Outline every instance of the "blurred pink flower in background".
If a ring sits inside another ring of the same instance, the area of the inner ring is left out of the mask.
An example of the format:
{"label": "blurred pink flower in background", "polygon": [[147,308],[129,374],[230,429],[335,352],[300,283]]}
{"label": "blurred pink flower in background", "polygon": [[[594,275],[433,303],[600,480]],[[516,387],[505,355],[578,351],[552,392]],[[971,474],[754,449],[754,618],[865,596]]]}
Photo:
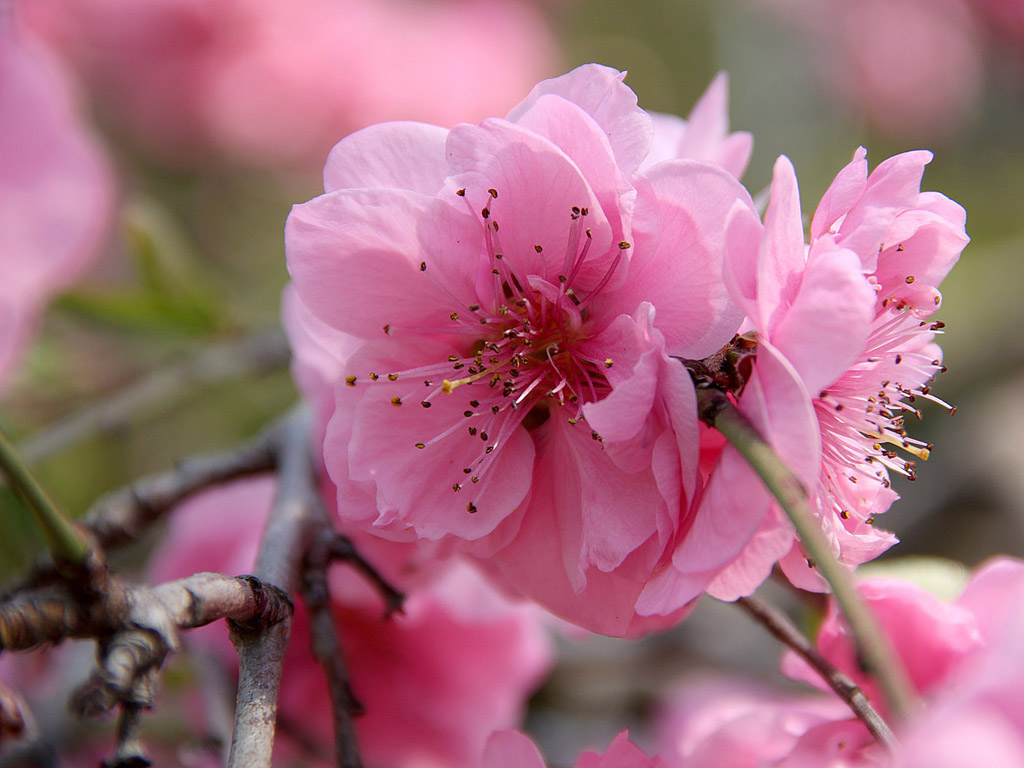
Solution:
{"label": "blurred pink flower in background", "polygon": [[773,765],[794,768],[859,768],[886,764],[885,752],[859,721],[852,720],[848,706],[837,697],[806,693],[784,692],[749,680],[707,675],[687,680],[666,697],[657,716],[655,741],[658,753],[668,768],[768,768]]}
{"label": "blurred pink flower in background", "polygon": [[640,168],[645,169],[665,160],[680,158],[709,161],[722,167],[737,178],[743,177],[753,150],[753,137],[748,131],[729,132],[728,102],[729,93],[727,72],[720,72],[699,99],[686,120],[672,114],[650,113],[654,126],[654,135],[651,150],[642,163]]}
{"label": "blurred pink flower in background", "polygon": [[826,91],[854,108],[879,129],[897,137],[919,140],[934,140],[949,137],[968,120],[981,92],[985,38],[973,11],[974,3],[963,0],[756,0],[760,4],[772,9],[805,34],[803,42],[814,57],[814,69],[823,79]]}
{"label": "blurred pink flower in background", "polygon": [[[943,688],[933,692],[933,701],[902,733],[893,768],[960,768],[964,766],[998,766],[1002,768],[1024,768],[1024,653],[1024,570],[1019,563],[1002,560],[987,569],[986,576],[997,567],[1016,584],[1013,592],[992,591],[985,597],[986,617],[979,614],[982,623],[995,618],[994,632],[986,637],[986,650],[958,669]],[[976,580],[961,599],[963,604]]]}
{"label": "blurred pink flower in background", "polygon": [[[1020,647],[1024,639],[1021,608],[1024,603],[1024,562],[1001,556],[981,565],[958,597],[950,603],[907,581],[891,578],[869,578],[858,583],[858,591],[873,609],[925,705],[899,728],[896,758],[886,754],[846,705],[830,692],[816,672],[790,650],[783,659],[783,671],[822,690],[821,695],[784,693],[743,681],[712,677],[688,681],[667,698],[658,722],[657,749],[670,768],[766,768],[771,765],[792,768],[895,766],[902,768],[947,768],[978,765],[1018,768],[1024,764],[1024,676]],[[825,657],[855,681],[884,713],[884,702],[876,685],[861,672],[843,622],[832,600],[816,644]]]}
{"label": "blurred pink flower in background", "polygon": [[[376,768],[421,765],[433,768],[460,768],[473,765],[490,731],[517,725],[526,699],[550,667],[551,649],[540,611],[529,605],[513,605],[494,591],[466,564],[449,563],[442,573],[408,594],[403,614],[385,618],[385,605],[372,586],[349,567],[335,567],[329,577],[333,610],[355,694],[367,711],[355,721],[360,747],[367,764]],[[217,571],[235,575],[250,571],[275,487],[271,478],[239,482],[206,492],[183,505],[174,514],[150,566],[153,581],[171,580],[202,571]],[[286,726],[279,734],[281,754],[302,754],[302,738],[329,747],[331,736],[330,704],[322,670],[311,653],[308,620],[298,604],[283,670],[279,717]],[[408,549],[363,536],[356,539],[360,551],[393,583],[405,588],[417,577],[409,574]],[[237,664],[222,623],[186,634],[187,642],[207,644],[231,668]]]}
{"label": "blurred pink flower in background", "polygon": [[479,118],[501,108],[555,66],[556,48],[538,7],[524,0],[136,0],[16,0],[24,18],[77,66],[113,121],[131,132],[135,142],[172,165],[191,165],[216,153],[256,167],[318,169],[331,146],[340,136],[368,124],[387,119],[418,119],[448,125],[460,120]]}
{"label": "blurred pink flower in background", "polygon": [[10,375],[47,300],[79,277],[99,254],[99,247],[113,216],[114,191],[112,177],[104,153],[82,123],[72,86],[55,60],[32,40],[15,38],[11,30],[0,26],[0,388]]}
{"label": "blurred pink flower in background", "polygon": [[[338,488],[341,517],[391,539],[459,540],[511,588],[576,623],[609,634],[632,633],[670,624],[679,614],[634,620],[635,599],[679,532],[695,490],[699,442],[693,386],[685,368],[668,356],[704,357],[730,340],[739,318],[721,279],[725,218],[735,205],[756,221],[749,195],[726,170],[708,163],[670,160],[641,171],[657,129],[615,70],[591,64],[538,86],[509,116],[451,130],[415,123],[387,123],[358,132],[334,147],[325,170],[326,194],[294,209],[286,229],[286,246],[296,299],[323,334],[364,341],[348,360],[324,446],[327,469]],[[714,156],[716,142],[728,142],[722,81],[688,134],[689,143]]]}
{"label": "blurred pink flower in background", "polygon": [[1018,46],[1018,52],[1024,55],[1024,4],[1017,0],[973,0],[972,6],[978,11],[990,26],[993,35],[1007,37]]}
{"label": "blurred pink flower in background", "polygon": [[[858,591],[872,609],[901,659],[915,688],[928,698],[939,694],[976,659],[986,655],[1014,622],[1019,606],[1024,604],[1024,562],[1009,557],[997,557],[980,566],[959,596],[948,602],[909,582],[890,578],[868,578],[857,583]],[[818,632],[817,646],[824,656],[859,685],[879,707],[885,707],[879,688],[859,669],[845,623],[841,620],[834,602],[830,600],[828,613]],[[782,669],[790,676],[823,688],[820,677],[795,655],[787,652]]]}
{"label": "blurred pink flower in background", "polygon": [[[480,768],[545,768],[545,763],[539,751],[528,737],[518,731],[501,731],[493,734],[488,741]],[[574,768],[666,768],[665,764],[657,757],[651,758],[629,741],[628,731],[618,735],[606,751],[599,754],[590,750],[581,754]]]}
{"label": "blurred pink flower in background", "polygon": [[[874,528],[874,517],[887,510],[896,496],[889,486],[889,469],[912,476],[914,463],[901,458],[893,448],[925,458],[929,447],[907,435],[903,417],[915,413],[914,399],[935,399],[926,383],[941,369],[941,351],[933,342],[937,326],[926,320],[940,305],[939,285],[967,243],[964,209],[941,194],[919,190],[929,152],[910,152],[888,159],[869,175],[863,148],[831,184],[813,217],[810,246],[805,243],[799,195],[794,168],[785,156],[777,161],[763,227],[745,215],[729,224],[728,280],[748,318],[747,329],[758,331],[755,371],[739,398],[739,406],[808,489],[814,489],[813,505],[835,555],[850,567],[875,558],[896,541],[892,534]],[[726,447],[712,472],[693,527],[707,533],[682,540],[668,568],[648,587],[642,610],[665,610],[703,589],[712,575],[709,593],[727,601],[753,592],[780,559],[787,576],[800,588],[822,591],[826,586],[801,549],[791,526],[751,468],[733,447]],[[696,544],[716,536],[719,547],[698,549]]]}

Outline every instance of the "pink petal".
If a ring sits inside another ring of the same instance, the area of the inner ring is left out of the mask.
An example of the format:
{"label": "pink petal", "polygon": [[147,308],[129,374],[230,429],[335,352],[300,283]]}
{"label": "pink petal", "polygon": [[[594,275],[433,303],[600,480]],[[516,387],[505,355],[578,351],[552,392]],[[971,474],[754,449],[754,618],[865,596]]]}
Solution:
{"label": "pink petal", "polygon": [[575,768],[664,768],[662,761],[657,758],[652,759],[636,746],[629,741],[628,731],[621,731],[603,754],[592,752],[583,752],[580,757]]}
{"label": "pink petal", "polygon": [[546,768],[542,756],[531,740],[521,732],[508,730],[493,733],[488,740],[481,765],[491,768]]}
{"label": "pink petal", "polygon": [[771,335],[775,324],[795,297],[806,261],[806,254],[799,194],[795,172],[791,163],[785,156],[780,156],[774,166],[770,202],[765,214],[764,235],[759,255],[758,281],[758,299],[760,307],[760,316],[767,320],[768,327],[758,329]]}
{"label": "pink petal", "polygon": [[388,334],[426,327],[451,327],[450,312],[463,308],[420,267],[429,257],[420,243],[418,229],[421,219],[430,219],[439,202],[412,192],[396,190],[343,190],[326,194],[301,205],[294,206],[286,224],[285,239],[288,267],[301,301],[324,322],[338,330],[367,339],[380,338]]}
{"label": "pink petal", "polygon": [[625,73],[598,64],[586,64],[560,77],[544,81],[535,86],[527,98],[508,113],[507,120],[516,121],[544,94],[555,94],[576,104],[593,117],[608,137],[618,165],[627,173],[635,171],[650,150],[653,132],[650,117],[638,107],[636,94],[624,84]]}
{"label": "pink petal", "polygon": [[96,257],[113,214],[114,198],[113,181],[106,157],[79,119],[68,79],[44,50],[15,40],[11,28],[0,34],[0,316],[0,385],[14,366],[48,298],[80,277]]}
{"label": "pink petal", "polygon": [[698,359],[717,351],[732,338],[742,316],[730,297],[723,279],[723,257],[725,250],[725,222],[735,206],[747,208],[747,216],[757,219],[749,195],[734,178],[716,166],[689,161],[674,161],[659,164],[647,173],[654,201],[662,213],[660,237],[652,252],[639,241],[631,262],[628,282],[613,299],[629,312],[644,300],[658,307],[654,325],[665,335],[668,354]]}
{"label": "pink petal", "polygon": [[[577,461],[572,451],[586,451],[589,434],[577,435],[583,426],[552,428],[549,422],[537,431],[538,451],[532,496],[515,539],[486,562],[507,589],[531,598],[560,617],[593,631],[613,636],[634,636],[671,626],[682,617],[679,608],[651,618],[637,616],[634,606],[661,550],[655,537],[651,537],[627,556],[618,567],[606,572],[595,567],[587,569],[582,557],[585,546],[593,550],[598,543],[584,532],[585,505],[592,504],[599,488],[585,486],[611,463],[606,460],[588,470]],[[624,517],[634,514],[646,514],[643,505],[664,503],[659,498],[636,500],[635,491],[624,484],[621,490],[627,497],[617,499],[620,506],[609,505],[609,515]],[[628,522],[613,518],[598,520],[590,510],[590,522],[603,528],[594,534],[612,537],[611,546],[620,546],[612,534]],[[583,454],[586,461],[602,461],[600,454]],[[650,481],[634,482],[639,490],[651,485]],[[648,532],[656,529],[653,520],[647,523]],[[610,471],[623,474],[611,466]]]}
{"label": "pink petal", "polygon": [[[567,246],[572,232],[574,209],[588,211],[580,223],[592,233],[589,257],[577,279],[584,285],[595,285],[608,269],[608,257],[619,251],[613,244],[612,229],[593,190],[576,165],[560,148],[541,136],[504,120],[489,119],[479,126],[459,125],[450,132],[447,153],[454,173],[452,184],[465,189],[465,199],[478,216],[486,205],[489,209],[489,222],[500,225],[497,234],[501,253],[520,276],[538,275],[554,285],[563,271]],[[497,191],[497,199],[488,194],[490,189]],[[580,230],[579,249],[585,241]],[[576,251],[569,255],[575,261]]]}
{"label": "pink petal", "polygon": [[903,209],[914,207],[917,201],[925,165],[932,159],[931,152],[921,150],[897,155],[882,162],[869,176],[863,194],[857,203],[849,212],[839,228],[837,240],[839,244],[860,254],[865,272],[874,271],[879,250],[883,244],[894,217]]}
{"label": "pink petal", "polygon": [[792,526],[782,512],[776,508],[766,516],[761,525],[737,557],[725,568],[718,573],[707,588],[707,593],[718,600],[730,602],[752,594],[768,579],[775,565],[789,550],[793,545],[795,534]]}
{"label": "pink petal", "polygon": [[610,442],[626,441],[634,437],[646,423],[653,405],[657,389],[659,368],[658,349],[645,339],[645,329],[630,316],[620,315],[600,334],[587,344],[586,349],[597,359],[607,358],[614,361],[607,375],[613,388],[611,393],[602,400],[584,405],[583,412],[587,422],[601,437]]}
{"label": "pink petal", "polygon": [[321,453],[322,442],[327,423],[334,409],[335,401],[334,392],[336,383],[342,378],[346,362],[362,343],[361,339],[342,333],[323,323],[298,299],[293,284],[288,284],[282,295],[282,323],[287,334],[292,351],[292,376],[304,399],[312,404],[316,412],[312,433],[312,438],[317,453]]}
{"label": "pink petal", "polygon": [[749,161],[753,146],[752,136],[747,132],[729,134],[728,102],[729,98],[728,76],[726,72],[719,72],[697,102],[688,117],[686,132],[678,147],[678,157],[709,161],[718,164],[736,178],[741,177]]}
{"label": "pink petal", "polygon": [[977,569],[956,604],[973,614],[982,638],[989,643],[1003,632],[1008,624],[1007,605],[1012,595],[1024,595],[1024,562],[1005,556],[996,556],[987,561]]}
{"label": "pink petal", "polygon": [[596,195],[613,230],[612,236],[616,241],[631,240],[629,221],[637,193],[616,163],[608,137],[592,117],[575,104],[553,95],[543,95],[518,119],[517,124],[544,137],[563,150],[579,169]]}
{"label": "pink petal", "polygon": [[[463,416],[473,392],[464,393],[463,387],[449,394],[437,393],[428,409],[419,403],[428,392],[417,375],[388,382],[385,374],[445,361],[455,348],[423,338],[407,341],[393,340],[366,345],[348,366],[348,372],[359,370],[355,387],[339,386],[339,411],[352,390],[359,393],[349,444],[332,419],[327,435],[326,462],[338,487],[350,480],[375,483],[381,523],[409,528],[422,538],[437,540],[449,535],[472,541],[491,532],[525,500],[530,489],[534,447],[524,428],[509,424],[507,435],[495,429],[487,442],[467,434],[467,426],[476,423]],[[347,451],[349,477],[338,477],[333,455]],[[372,383],[365,378],[371,372],[379,373],[380,380]],[[484,451],[489,445],[497,446],[491,454]],[[401,405],[394,405],[393,398],[400,398]],[[473,475],[480,478],[478,483],[471,483]]]}
{"label": "pink petal", "polygon": [[574,551],[572,545],[565,548],[566,567],[577,569],[583,583],[591,566],[607,573],[619,567],[629,555],[647,542],[658,531],[657,518],[665,503],[650,475],[650,470],[642,472],[627,472],[618,467],[582,424],[571,426],[562,420],[551,419],[551,443],[541,450],[539,461],[555,463],[562,477],[555,480],[552,496],[547,499],[558,511],[559,518],[578,516],[581,535],[579,548]]}
{"label": "pink petal", "polygon": [[677,150],[687,132],[687,121],[677,115],[654,112],[650,112],[649,116],[652,121],[654,130],[652,148],[641,165],[639,170],[644,171],[663,161],[681,158]]}
{"label": "pink petal", "polygon": [[439,191],[448,172],[445,150],[447,130],[437,126],[413,122],[391,122],[374,125],[351,134],[333,147],[324,168],[324,187],[326,192],[352,188],[389,188],[407,190],[433,196]]}
{"label": "pink petal", "polygon": [[867,182],[868,170],[866,151],[862,146],[855,151],[852,161],[839,172],[823,196],[815,211],[810,230],[811,238],[815,239],[830,231],[835,223],[846,215],[861,197]]}
{"label": "pink petal", "polygon": [[763,228],[759,217],[750,215],[749,208],[741,202],[736,202],[727,216],[725,228],[726,247],[724,279],[731,296],[755,328],[767,328],[769,320],[761,315],[761,306],[758,300],[758,261]]}
{"label": "pink petal", "polygon": [[808,391],[816,394],[829,386],[855,362],[864,350],[875,314],[875,292],[861,272],[861,263],[858,255],[849,250],[823,247],[813,251],[804,271],[802,281],[787,310],[778,320],[771,334],[772,343],[792,365]]}

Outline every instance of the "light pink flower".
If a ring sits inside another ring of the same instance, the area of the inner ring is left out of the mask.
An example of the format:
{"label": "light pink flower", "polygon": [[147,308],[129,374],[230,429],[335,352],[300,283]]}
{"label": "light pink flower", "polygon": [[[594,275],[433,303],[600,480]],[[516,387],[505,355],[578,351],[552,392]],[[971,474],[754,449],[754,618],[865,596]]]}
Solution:
{"label": "light pink flower", "polygon": [[[902,730],[894,768],[951,768],[972,765],[997,765],[1001,768],[1021,768],[1024,764],[1024,632],[1024,562],[999,556],[981,566],[954,604],[972,614],[984,646],[962,660],[951,673],[929,688],[929,706]],[[905,649],[906,656],[912,655],[911,649]]]}
{"label": "light pink flower", "polygon": [[712,162],[724,168],[737,178],[741,177],[746,169],[753,149],[753,138],[749,132],[729,132],[728,103],[728,73],[720,72],[715,78],[695,105],[687,120],[668,114],[650,113],[655,127],[654,142],[650,152],[642,164],[641,168],[647,168],[661,161],[678,158],[687,158]]}
{"label": "light pink flower", "polygon": [[377,121],[402,117],[449,124],[466,117],[479,118],[502,106],[550,70],[556,58],[554,43],[537,7],[521,0],[149,0],[21,0],[27,18],[82,70],[107,109],[141,144],[166,162],[188,165],[217,152],[259,167],[319,168],[330,146],[343,134]]}
{"label": "light pink flower", "polygon": [[863,768],[887,764],[885,753],[861,723],[852,719],[848,706],[837,697],[818,694],[784,693],[766,686],[722,677],[706,677],[686,681],[670,694],[658,714],[656,739],[657,751],[668,768],[768,768],[773,765],[794,768]]}
{"label": "light pink flower", "polygon": [[[959,597],[951,602],[946,602],[927,591],[908,582],[890,578],[864,579],[857,584],[858,591],[873,611],[903,663],[911,682],[919,693],[929,695],[943,688],[976,658],[984,654],[1013,621],[1011,607],[1024,600],[1024,562],[1001,556],[985,564],[977,570]],[[857,682],[878,706],[885,706],[879,688],[860,671],[845,624],[840,618],[834,601],[830,601],[828,612],[819,630],[817,646],[827,659]],[[822,687],[821,679],[793,654],[787,654],[783,664],[784,671],[791,676]]]}
{"label": "light pink flower", "polygon": [[894,768],[960,768],[964,766],[998,766],[1002,768],[1024,768],[1024,653],[1024,626],[1021,622],[1024,592],[1018,589],[1014,595],[1004,595],[997,608],[1006,620],[987,650],[960,671],[943,689],[935,692],[934,700],[926,710],[909,723],[902,733],[893,764]]}
{"label": "light pink flower", "polygon": [[[873,525],[875,516],[887,510],[896,496],[889,486],[889,469],[913,476],[913,462],[901,459],[898,450],[926,458],[929,447],[905,434],[904,416],[917,413],[914,399],[935,399],[926,383],[942,368],[940,349],[932,342],[939,325],[925,320],[939,305],[938,286],[966,243],[963,209],[942,195],[918,191],[929,152],[908,152],[885,161],[869,177],[863,150],[858,150],[853,161],[839,173],[815,212],[809,246],[805,243],[795,173],[786,157],[777,162],[763,228],[745,216],[729,224],[729,277],[734,294],[748,316],[747,327],[757,333],[757,356],[753,374],[738,400],[740,408],[812,494],[813,506],[834,553],[844,564],[855,565],[876,557],[896,540]],[[648,588],[640,607],[643,612],[664,611],[707,588],[713,596],[729,600],[754,591],[779,559],[790,580],[802,588],[820,590],[825,586],[794,539],[794,531],[754,473],[734,448],[726,447],[713,471],[692,526],[703,533],[682,539],[668,568]],[[722,544],[716,547],[697,546],[713,537]]]}
{"label": "light pink flower", "polygon": [[[1021,606],[1024,599],[1024,562],[1001,556],[980,567],[957,599],[948,603],[911,583],[891,578],[871,578],[858,582],[858,590],[873,610],[925,704],[899,731],[895,758],[889,756],[805,662],[789,651],[782,661],[785,673],[825,691],[821,694],[785,694],[743,682],[715,679],[692,681],[670,696],[658,721],[658,750],[670,768],[759,768],[763,766],[855,768],[889,765],[905,768],[987,765],[1014,768],[1024,765],[1024,713]],[[843,621],[832,600],[818,636],[818,648],[829,661],[852,678],[884,713],[884,701],[875,683],[861,672]]]}
{"label": "light pink flower", "polygon": [[[501,731],[493,734],[488,741],[481,764],[481,768],[545,768],[545,763],[539,751],[528,737],[518,731]],[[629,741],[628,732],[622,731],[603,754],[587,751],[581,754],[576,764],[576,768],[665,768],[665,764],[658,758],[650,758]]]}
{"label": "light pink flower", "polygon": [[[955,603],[946,603],[930,593],[910,583],[894,579],[873,578],[859,582],[857,588],[863,599],[870,607],[901,660],[915,689],[924,694],[941,686],[966,659],[983,647],[984,642],[972,612]],[[878,708],[884,710],[885,700],[877,683],[863,674],[856,661],[848,633],[834,605],[834,601],[830,601],[828,613],[819,631],[817,641],[818,648],[829,661],[857,682]],[[788,675],[825,689],[820,677],[795,655],[787,653],[782,668]]]}
{"label": "light pink flower", "polygon": [[[297,298],[321,324],[364,342],[349,358],[324,447],[327,469],[339,490],[339,511],[345,520],[391,538],[459,541],[516,590],[575,622],[608,634],[634,633],[634,600],[680,530],[697,485],[698,437],[694,391],[689,375],[672,356],[702,357],[719,349],[733,334],[739,317],[721,279],[726,214],[756,219],[748,193],[725,170],[707,163],[672,160],[638,172],[652,142],[653,124],[616,71],[590,64],[539,86],[507,117],[447,130],[415,123],[383,124],[358,132],[334,148],[325,171],[326,194],[294,209],[286,229],[286,249]],[[663,615],[647,625],[665,625]]]}
{"label": "light pink flower", "polygon": [[110,221],[113,205],[113,184],[105,156],[81,122],[68,78],[46,52],[28,40],[14,40],[9,29],[0,28],[0,387],[16,363],[47,300],[81,275],[98,253],[98,247]]}
{"label": "light pink flower", "polygon": [[[354,690],[367,712],[355,722],[366,763],[383,768],[418,764],[449,768],[460,768],[474,763],[491,731],[516,725],[524,702],[550,665],[550,642],[541,624],[542,614],[531,606],[509,604],[466,564],[453,563],[429,584],[409,593],[404,613],[385,620],[383,603],[372,587],[348,567],[335,568],[330,574],[332,605]],[[204,493],[176,510],[152,563],[151,578],[161,581],[207,570],[238,574],[250,571],[275,484],[269,479],[240,482]],[[300,734],[323,746],[331,739],[330,703],[321,668],[311,654],[307,615],[298,605],[283,672],[279,716]],[[358,548],[390,581],[403,587],[418,579],[407,549],[368,536],[356,539]],[[221,623],[188,633],[186,640],[211,644],[229,666],[237,663]],[[301,754],[300,742],[279,733],[282,753]]]}

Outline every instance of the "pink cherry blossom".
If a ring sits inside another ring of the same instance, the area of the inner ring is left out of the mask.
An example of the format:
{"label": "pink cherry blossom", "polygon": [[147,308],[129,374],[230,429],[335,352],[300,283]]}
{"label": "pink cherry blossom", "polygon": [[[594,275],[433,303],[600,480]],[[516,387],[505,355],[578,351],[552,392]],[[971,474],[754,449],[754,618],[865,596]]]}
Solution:
{"label": "pink cherry blossom", "polygon": [[[870,607],[903,663],[911,682],[917,691],[926,693],[941,686],[966,659],[983,647],[984,642],[972,612],[954,603],[947,603],[913,584],[895,579],[876,578],[863,580],[857,586],[862,597]],[[862,673],[858,667],[847,630],[831,600],[829,610],[818,634],[817,647],[829,661],[857,682],[878,708],[884,709],[884,698],[878,685]],[[787,654],[782,669],[790,676],[824,688],[821,678],[793,654]]]}
{"label": "pink cherry blossom", "polygon": [[388,538],[454,541],[483,560],[497,579],[572,621],[608,634],[632,633],[677,620],[681,606],[652,619],[635,621],[634,602],[684,524],[685,511],[696,492],[699,436],[690,374],[672,357],[703,357],[719,349],[733,335],[740,317],[721,278],[725,216],[757,220],[748,194],[726,170],[708,163],[672,160],[638,171],[649,152],[655,127],[616,71],[590,64],[539,86],[505,118],[447,130],[417,123],[386,123],[358,132],[334,147],[325,170],[325,195],[294,208],[286,229],[286,249],[297,300],[324,326],[364,342],[348,357],[323,449],[343,519]]}
{"label": "pink cherry blossom", "polygon": [[67,76],[43,49],[29,40],[12,38],[11,30],[0,28],[0,387],[5,382],[27,342],[45,302],[81,275],[98,253],[98,247],[110,221],[113,205],[113,185],[105,156],[82,123]]}
{"label": "pink cherry blossom", "polygon": [[[979,765],[1024,766],[1024,701],[1022,697],[1021,606],[1024,595],[1024,562],[1000,556],[979,568],[959,596],[950,603],[911,583],[893,578],[871,578],[858,582],[858,590],[879,619],[923,701],[922,708],[898,729],[896,755],[888,755],[811,668],[791,651],[783,658],[783,671],[822,690],[820,694],[784,693],[743,681],[713,677],[688,681],[669,696],[658,719],[657,749],[669,768],[747,768],[779,766],[790,768],[893,766],[907,768]],[[832,600],[817,639],[818,648],[829,661],[850,676],[884,712],[884,703],[876,684],[860,671],[843,621]]]}
{"label": "pink cherry blossom", "polygon": [[1019,588],[1011,595],[1004,595],[998,607],[1005,620],[986,651],[961,669],[945,688],[937,692],[929,707],[912,721],[902,733],[893,764],[894,768],[953,768],[976,765],[1022,768],[1024,764],[1024,656],[1020,651],[1024,642],[1024,625],[1021,620],[1024,594]]}
{"label": "pink cherry blossom", "polygon": [[521,0],[149,0],[20,0],[27,19],[83,71],[107,110],[144,147],[171,164],[194,164],[214,153],[225,153],[235,160],[261,167],[318,168],[337,137],[375,121],[405,117],[448,124],[465,117],[480,118],[505,104],[551,69],[556,58],[554,43],[537,7]]}
{"label": "pink cherry blossom", "polygon": [[852,719],[847,705],[836,697],[819,694],[783,692],[745,680],[708,676],[685,681],[669,695],[658,715],[656,741],[658,753],[668,768],[767,768],[772,765],[793,768],[863,768],[888,764],[885,753],[861,723]]}
{"label": "pink cherry blossom", "polygon": [[[983,655],[1012,621],[1009,607],[1024,599],[1024,562],[1000,556],[985,564],[976,571],[960,595],[953,602],[946,602],[912,583],[890,578],[870,578],[857,583],[858,591],[872,609],[902,660],[912,684],[921,694],[930,694],[941,689],[975,658]],[[831,600],[829,610],[819,630],[817,644],[824,656],[858,683],[879,704],[883,699],[876,684],[864,676],[856,662],[848,632]],[[791,653],[784,661],[783,668],[790,676],[821,686],[820,678]]]}
{"label": "pink cherry blossom", "polygon": [[[848,566],[871,560],[895,542],[893,535],[874,527],[875,516],[886,511],[896,497],[889,484],[890,469],[913,477],[913,464],[898,453],[927,458],[929,447],[906,435],[904,416],[918,414],[914,400],[935,399],[926,383],[943,367],[934,337],[941,324],[925,320],[940,304],[938,287],[966,243],[963,208],[941,195],[918,190],[929,152],[908,152],[885,161],[868,176],[864,150],[836,177],[815,212],[809,245],[805,244],[795,172],[786,157],[777,162],[763,228],[746,217],[730,222],[728,280],[758,339],[755,371],[739,398],[739,406],[813,495],[813,505],[835,555]],[[822,590],[825,585],[794,539],[793,530],[755,474],[733,448],[726,447],[711,475],[690,533],[675,550],[673,565],[648,586],[640,607],[643,612],[663,612],[706,589],[717,598],[731,600],[755,590],[778,560],[791,580],[804,589]],[[713,549],[697,545],[711,537],[723,544]]]}
{"label": "pink cherry blossom", "polygon": [[[539,751],[528,737],[518,731],[501,731],[493,734],[488,741],[480,768],[545,768],[545,763]],[[666,768],[665,764],[657,757],[651,758],[629,741],[628,732],[623,731],[615,739],[605,752],[600,754],[588,751],[581,754],[576,764],[576,768]]]}
{"label": "pink cherry blossom", "polygon": [[[360,747],[368,764],[383,768],[419,764],[448,768],[472,765],[492,730],[516,725],[524,702],[550,665],[550,642],[541,624],[542,614],[531,606],[513,605],[493,591],[470,566],[451,562],[442,574],[409,594],[403,614],[385,620],[383,602],[364,579],[345,566],[329,573],[333,610],[355,692],[367,712],[355,721]],[[176,510],[152,562],[151,577],[158,582],[207,570],[233,574],[249,572],[275,487],[271,479],[258,479],[208,491]],[[295,733],[322,746],[331,743],[330,704],[323,674],[311,651],[308,621],[300,603],[297,609],[284,667],[279,715]],[[406,587],[418,579],[407,548],[365,536],[357,539],[357,546],[391,582]],[[228,666],[236,663],[222,623],[188,633],[186,640],[212,646]],[[280,754],[303,755],[300,739],[290,739],[287,728],[279,734]]]}
{"label": "pink cherry blossom", "polygon": [[743,177],[753,149],[753,138],[749,132],[729,132],[728,103],[728,74],[722,71],[715,78],[695,105],[687,120],[669,114],[651,113],[655,128],[653,147],[641,166],[645,168],[662,161],[681,157],[712,162],[724,168],[737,178]]}

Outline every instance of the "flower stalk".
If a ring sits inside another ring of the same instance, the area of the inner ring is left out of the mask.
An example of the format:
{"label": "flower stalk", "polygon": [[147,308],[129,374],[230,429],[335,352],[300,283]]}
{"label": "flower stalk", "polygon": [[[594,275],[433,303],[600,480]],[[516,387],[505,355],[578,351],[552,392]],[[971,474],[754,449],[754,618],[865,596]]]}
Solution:
{"label": "flower stalk", "polygon": [[26,467],[6,434],[0,431],[0,470],[6,475],[11,486],[26,503],[45,537],[48,548],[56,563],[64,563],[77,566],[85,564],[91,549],[78,529],[61,512]]}
{"label": "flower stalk", "polygon": [[901,722],[912,711],[915,697],[911,683],[887,637],[882,631],[873,615],[857,593],[849,572],[834,556],[807,502],[807,493],[798,479],[784,464],[772,448],[723,392],[712,388],[698,389],[698,401],[701,419],[721,433],[749,464],[781,506],[794,526],[806,552],[832,589],[832,593],[845,617],[855,645],[858,661],[880,684],[894,719]]}

